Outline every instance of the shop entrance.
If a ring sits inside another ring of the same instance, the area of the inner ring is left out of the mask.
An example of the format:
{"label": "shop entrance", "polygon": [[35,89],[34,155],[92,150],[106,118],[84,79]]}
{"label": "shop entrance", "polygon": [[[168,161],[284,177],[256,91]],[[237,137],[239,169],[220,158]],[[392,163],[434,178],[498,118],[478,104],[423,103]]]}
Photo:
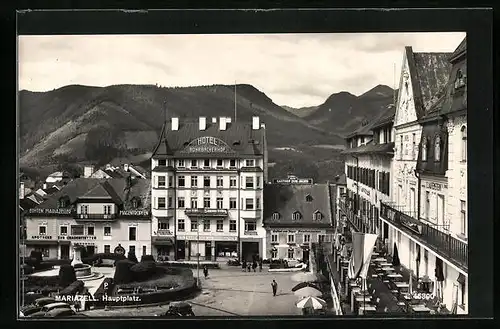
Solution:
{"label": "shop entrance", "polygon": [[303,254],[302,261],[303,263],[307,263],[309,262],[309,258],[310,252],[309,247],[304,247],[302,251],[302,256]]}
{"label": "shop entrance", "polygon": [[206,242],[205,243],[205,260],[209,261],[213,261],[212,256],[216,256],[214,255],[212,255],[212,243],[214,242],[208,241]]}
{"label": "shop entrance", "polygon": [[61,259],[69,259],[70,254],[70,250],[69,245],[62,245],[60,246],[61,254]]}
{"label": "shop entrance", "polygon": [[257,242],[242,242],[242,260],[246,260],[247,262],[251,262],[253,261],[255,257],[259,257],[259,243]]}
{"label": "shop entrance", "polygon": [[87,246],[86,249],[86,256],[89,257],[94,255],[95,253],[95,246]]}
{"label": "shop entrance", "polygon": [[186,245],[185,240],[177,240],[177,251],[176,249],[177,255],[177,259],[185,259],[185,253]]}

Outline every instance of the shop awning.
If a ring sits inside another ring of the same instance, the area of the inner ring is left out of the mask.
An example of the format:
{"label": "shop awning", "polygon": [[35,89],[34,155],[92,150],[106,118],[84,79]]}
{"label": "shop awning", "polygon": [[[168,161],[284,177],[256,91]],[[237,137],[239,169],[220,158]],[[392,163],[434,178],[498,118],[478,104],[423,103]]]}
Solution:
{"label": "shop awning", "polygon": [[159,245],[170,245],[168,246],[174,245],[174,242],[172,237],[152,237],[152,244]]}
{"label": "shop awning", "polygon": [[25,240],[24,243],[26,245],[57,245],[58,243],[58,241],[56,240]]}

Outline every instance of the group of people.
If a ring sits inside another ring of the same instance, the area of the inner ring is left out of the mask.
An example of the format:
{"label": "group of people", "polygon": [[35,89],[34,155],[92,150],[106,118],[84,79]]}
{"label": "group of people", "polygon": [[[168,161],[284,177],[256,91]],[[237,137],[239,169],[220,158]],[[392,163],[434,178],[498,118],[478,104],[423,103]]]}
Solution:
{"label": "group of people", "polygon": [[242,270],[246,272],[246,271],[251,272],[253,268],[253,272],[256,272],[257,267],[259,268],[259,272],[262,272],[263,262],[262,258],[258,258],[258,259],[254,257],[252,262],[247,262],[247,260],[243,260],[242,265]]}

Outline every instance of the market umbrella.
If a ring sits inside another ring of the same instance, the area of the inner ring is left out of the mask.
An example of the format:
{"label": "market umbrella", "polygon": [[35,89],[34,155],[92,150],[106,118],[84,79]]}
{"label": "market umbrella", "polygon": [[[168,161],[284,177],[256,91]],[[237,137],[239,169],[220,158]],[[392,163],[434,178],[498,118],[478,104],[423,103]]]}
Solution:
{"label": "market umbrella", "polygon": [[398,266],[400,265],[400,261],[398,253],[398,249],[397,248],[396,243],[394,243],[394,247],[393,258],[392,262],[393,266]]}
{"label": "market umbrella", "polygon": [[318,286],[313,283],[309,282],[301,282],[292,288],[291,291],[294,292],[298,290],[306,287],[310,287],[315,289],[320,290]]}
{"label": "market umbrella", "polygon": [[315,288],[309,287],[305,287],[303,288],[298,290],[293,293],[297,296],[304,297],[320,297],[324,294],[321,291]]}
{"label": "market umbrella", "polygon": [[296,306],[301,309],[308,308],[318,309],[322,309],[326,307],[327,303],[322,299],[317,297],[313,297],[312,296],[304,298],[303,299],[297,302]]}

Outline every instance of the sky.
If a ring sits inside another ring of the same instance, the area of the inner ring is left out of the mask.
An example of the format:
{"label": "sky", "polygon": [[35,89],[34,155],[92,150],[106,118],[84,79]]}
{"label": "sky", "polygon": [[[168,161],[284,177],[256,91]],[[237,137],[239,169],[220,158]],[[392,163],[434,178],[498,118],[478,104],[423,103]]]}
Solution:
{"label": "sky", "polygon": [[453,52],[465,36],[465,33],[355,33],[285,34],[163,35],[105,35],[19,36],[18,57],[19,90],[48,91],[72,84],[95,86],[104,86],[120,84],[148,84],[177,87],[219,84],[251,84],[271,98],[277,105],[285,105],[297,108],[322,104],[331,94],[344,91],[359,95],[380,84],[394,87],[399,78],[404,46],[412,46],[415,52]]}

